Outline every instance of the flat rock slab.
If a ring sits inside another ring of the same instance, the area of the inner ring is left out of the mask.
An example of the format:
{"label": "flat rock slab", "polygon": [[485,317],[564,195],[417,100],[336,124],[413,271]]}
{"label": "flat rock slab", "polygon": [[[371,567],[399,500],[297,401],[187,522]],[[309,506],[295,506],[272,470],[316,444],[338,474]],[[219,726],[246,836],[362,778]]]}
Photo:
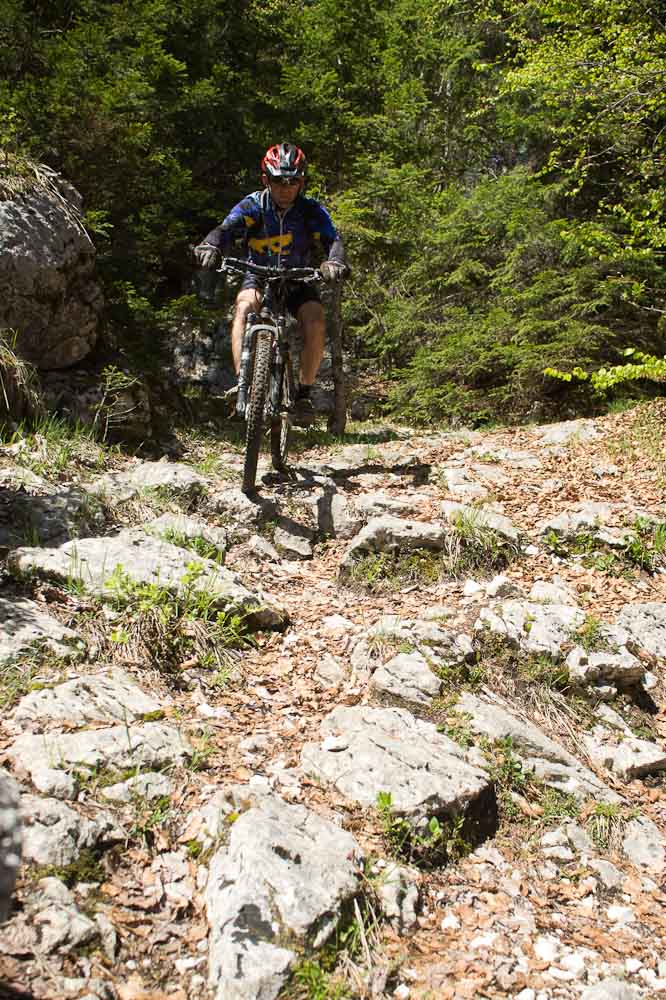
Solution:
{"label": "flat rock slab", "polygon": [[300,805],[289,805],[274,795],[261,796],[229,826],[228,842],[211,860],[205,902],[210,926],[209,984],[217,1000],[271,1000],[279,996],[302,949],[320,948],[334,932],[344,907],[360,890],[360,850],[352,835]]}
{"label": "flat rock slab", "polygon": [[140,770],[159,769],[173,763],[178,763],[193,751],[189,743],[175,726],[155,722],[142,725],[127,726],[123,725],[71,734],[26,734],[17,738],[7,751],[18,773],[28,775],[37,789],[45,793],[71,798],[75,792],[75,783],[69,772],[79,769],[110,768],[119,770],[134,767]]}
{"label": "flat rock slab", "polygon": [[487,497],[488,491],[486,487],[478,483],[474,477],[469,471],[461,467],[456,466],[452,467],[443,467],[441,470],[447,488],[449,492],[467,499],[481,499]]}
{"label": "flat rock slab", "polygon": [[562,658],[562,648],[565,643],[571,643],[573,634],[585,621],[585,614],[581,609],[567,605],[545,605],[520,599],[510,599],[491,607],[482,609],[474,626],[477,633],[485,628],[492,633],[505,638],[508,643],[527,653],[544,653],[555,659]]}
{"label": "flat rock slab", "polygon": [[515,716],[500,701],[483,699],[469,692],[463,692],[455,706],[455,711],[466,715],[469,725],[473,732],[495,741],[510,737],[516,754],[521,758],[526,769],[532,771],[549,786],[580,799],[592,796],[604,802],[621,802],[621,797],[601,782],[594,773],[584,766],[560,744],[546,736],[538,727]]}
{"label": "flat rock slab", "polygon": [[514,468],[533,470],[541,467],[541,460],[531,452],[513,449],[502,446],[487,445],[477,444],[463,452],[461,458],[464,460],[485,458],[489,463]]}
{"label": "flat rock slab", "polygon": [[666,659],[666,604],[653,602],[630,605],[625,606],[617,618],[617,625],[627,630],[635,640],[636,644],[655,656]]}
{"label": "flat rock slab", "polygon": [[72,645],[78,638],[75,632],[65,627],[56,619],[42,611],[43,606],[27,599],[17,598],[9,600],[0,597],[0,664],[10,661],[23,653],[36,643],[43,643],[57,655],[64,656],[72,652]]}
{"label": "flat rock slab", "polygon": [[204,488],[208,481],[187,464],[157,461],[155,462],[143,462],[129,470],[104,476],[94,482],[90,488],[90,492],[105,495],[117,499],[128,499],[144,489],[167,488],[175,492],[187,493]]}
{"label": "flat rock slab", "polygon": [[629,822],[625,828],[622,848],[626,856],[637,866],[659,874],[666,872],[666,844],[657,827],[652,821],[645,817],[640,817]]}
{"label": "flat rock slab", "polygon": [[385,552],[393,554],[423,548],[438,551],[443,550],[448,532],[444,526],[386,516],[371,519],[352,541],[342,560],[341,571],[349,571],[354,563],[367,553]]}
{"label": "flat rock slab", "polygon": [[606,650],[590,652],[580,646],[575,646],[565,660],[571,685],[594,683],[600,684],[613,683],[620,688],[630,687],[642,681],[645,674],[644,663],[627,650],[626,646],[621,646],[614,652]]}
{"label": "flat rock slab", "polygon": [[306,773],[332,784],[349,799],[366,807],[376,807],[378,792],[391,793],[393,813],[406,818],[414,828],[420,827],[432,817],[453,817],[466,813],[493,828],[496,817],[496,806],[492,784],[481,769],[469,763],[462,748],[439,732],[434,725],[417,719],[407,711],[399,709],[380,709],[361,706],[336,708],[321,723],[322,742],[305,744],[300,761]]}
{"label": "flat rock slab", "polygon": [[73,862],[84,848],[92,847],[101,841],[119,841],[125,839],[125,832],[119,828],[111,815],[98,809],[93,817],[83,815],[63,802],[30,794],[24,794],[21,799],[21,806],[24,822],[23,847],[23,861],[39,865],[66,866]]}
{"label": "flat rock slab", "polygon": [[539,439],[542,445],[560,445],[569,443],[573,441],[582,443],[586,441],[595,440],[602,436],[601,432],[593,421],[588,419],[576,419],[542,426],[539,431]]}
{"label": "flat rock slab", "polygon": [[367,681],[375,670],[403,648],[409,652],[415,650],[435,668],[444,669],[456,667],[474,659],[475,653],[471,638],[465,634],[442,628],[439,623],[442,619],[435,608],[435,616],[421,619],[402,619],[398,616],[384,616],[355,643],[350,658],[352,668],[358,678]]}
{"label": "flat rock slab", "polygon": [[289,559],[307,560],[313,558],[313,532],[307,527],[282,517],[281,522],[276,526],[273,537],[274,545],[283,556]]}
{"label": "flat rock slab", "polygon": [[143,529],[149,533],[183,547],[187,548],[186,541],[201,540],[216,549],[220,557],[224,557],[227,549],[227,534],[226,530],[211,524],[201,517],[190,515],[171,513],[165,513],[159,517],[144,524]]}
{"label": "flat rock slab", "polygon": [[67,582],[78,581],[87,591],[108,600],[125,580],[138,584],[155,584],[180,594],[188,590],[213,595],[220,607],[247,615],[259,627],[281,626],[285,617],[283,612],[270,604],[260,593],[253,594],[244,587],[236,575],[211,560],[198,557],[176,545],[152,537],[139,530],[129,528],[112,537],[77,539],[54,549],[20,548],[10,553],[8,561],[13,570]]}
{"label": "flat rock slab", "polygon": [[540,534],[544,536],[553,533],[564,540],[572,540],[582,533],[594,533],[605,527],[606,523],[614,517],[616,508],[610,504],[602,502],[583,502],[566,511],[541,522],[538,527]]}
{"label": "flat rock slab", "polygon": [[80,727],[93,722],[134,722],[159,711],[162,705],[142,691],[127,674],[116,668],[106,673],[72,679],[54,687],[31,692],[20,701],[12,717],[15,722],[41,727],[44,722],[64,722],[73,727]]}
{"label": "flat rock slab", "polygon": [[232,488],[213,494],[209,499],[209,504],[212,509],[245,526],[257,525],[278,515],[278,507],[276,501],[271,498],[255,495],[248,497],[240,489]]}
{"label": "flat rock slab", "polygon": [[375,671],[371,680],[371,687],[374,692],[384,698],[397,698],[409,703],[426,706],[440,693],[441,681],[430,668],[424,656],[419,651],[412,653],[402,653],[394,657]]}
{"label": "flat rock slab", "polygon": [[419,509],[422,500],[418,496],[412,495],[405,497],[398,497],[380,492],[364,494],[358,497],[354,502],[355,510],[364,518],[371,518],[387,514],[397,516],[409,516]]}
{"label": "flat rock slab", "polygon": [[652,742],[637,738],[632,735],[623,734],[620,739],[614,738],[612,733],[602,727],[595,727],[592,733],[584,733],[582,737],[584,745],[590,757],[595,764],[602,766],[626,779],[631,779],[666,770],[666,751]]}
{"label": "flat rock slab", "polygon": [[28,544],[53,545],[83,534],[87,534],[102,527],[105,521],[98,504],[92,504],[88,493],[76,488],[71,488],[41,496],[30,496],[24,493],[16,493],[11,498],[8,511],[0,512],[0,547],[11,547]]}
{"label": "flat rock slab", "polygon": [[0,953],[24,957],[28,955],[44,955],[55,952],[67,954],[99,937],[99,925],[79,910],[74,901],[74,894],[56,877],[47,877],[39,880],[36,890],[26,898],[22,909],[3,930],[0,940]]}
{"label": "flat rock slab", "polygon": [[100,789],[100,795],[109,802],[129,803],[134,799],[149,801],[171,795],[174,789],[174,783],[168,775],[157,772],[147,772],[130,778],[125,781]]}

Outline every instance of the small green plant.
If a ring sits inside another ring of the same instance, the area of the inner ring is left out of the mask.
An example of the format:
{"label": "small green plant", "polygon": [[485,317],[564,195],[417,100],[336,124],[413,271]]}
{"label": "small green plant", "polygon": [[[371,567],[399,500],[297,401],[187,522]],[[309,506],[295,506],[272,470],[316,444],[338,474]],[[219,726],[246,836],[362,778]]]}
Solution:
{"label": "small green plant", "polygon": [[167,541],[179,547],[192,551],[202,558],[219,563],[223,562],[223,554],[218,547],[201,536],[190,536],[173,529],[167,529],[161,536]]}
{"label": "small green plant", "polygon": [[124,424],[132,412],[137,409],[140,404],[140,399],[135,392],[140,384],[137,377],[121,370],[116,365],[110,364],[103,368],[100,379],[100,386],[102,394],[100,401],[96,408],[92,427],[97,434],[105,441],[113,429]]}
{"label": "small green plant", "polygon": [[582,625],[575,629],[571,635],[572,641],[581,646],[588,652],[607,650],[611,647],[608,639],[605,634],[603,622],[594,615],[587,615]]}
{"label": "small green plant", "polygon": [[637,518],[633,525],[632,536],[623,549],[623,557],[633,565],[652,573],[659,568],[666,566],[666,522],[655,523],[643,518]]}
{"label": "small green plant", "polygon": [[[437,725],[437,729],[464,749],[468,749],[476,744],[473,731],[470,725],[473,717],[469,713],[463,712],[458,713],[447,714],[445,721]],[[433,708],[437,711],[440,705],[433,704]],[[450,708],[450,701],[449,701],[444,709]]]}
{"label": "small green plant", "polygon": [[132,838],[138,840],[147,847],[151,847],[155,839],[155,829],[165,826],[172,810],[171,798],[167,794],[151,800],[140,794],[136,793],[131,796],[131,801],[134,811],[134,818],[131,828],[130,834]]}
{"label": "small green plant", "polygon": [[309,958],[301,961],[296,967],[293,973],[292,982],[297,989],[291,991],[291,996],[296,1000],[345,1000],[351,996],[345,983],[338,981],[336,983],[335,977],[325,970],[317,958]]}
{"label": "small green plant", "polygon": [[109,633],[108,640],[112,648],[122,646],[125,655],[134,650],[139,658],[146,657],[165,671],[177,671],[182,663],[194,661],[201,667],[220,672],[230,671],[230,652],[253,644],[244,615],[220,609],[217,605],[219,598],[214,588],[201,586],[206,569],[202,563],[195,561],[189,564],[178,588],[170,588],[159,584],[134,581],[121,565],[117,566],[105,582],[105,589],[116,616],[114,627]]}
{"label": "small green plant", "polygon": [[216,747],[213,738],[213,732],[209,729],[205,728],[195,742],[193,752],[188,762],[187,766],[189,770],[194,772],[206,769],[208,761],[215,751]]}
{"label": "small green plant", "polygon": [[578,819],[581,810],[579,801],[574,796],[552,788],[544,787],[538,801],[542,810],[542,821],[547,824],[559,822],[568,819]]}
{"label": "small green plant", "polygon": [[463,837],[464,816],[460,815],[442,822],[435,816],[431,817],[423,829],[414,827],[406,818],[395,814],[393,807],[392,793],[380,790],[377,797],[377,810],[384,835],[390,852],[393,856],[424,867],[429,867],[445,860],[454,860],[469,854],[470,847]]}
{"label": "small green plant", "polygon": [[516,664],[517,676],[531,685],[538,685],[561,690],[567,689],[568,681],[568,671],[564,665],[555,661],[545,653],[530,653],[517,659]]}

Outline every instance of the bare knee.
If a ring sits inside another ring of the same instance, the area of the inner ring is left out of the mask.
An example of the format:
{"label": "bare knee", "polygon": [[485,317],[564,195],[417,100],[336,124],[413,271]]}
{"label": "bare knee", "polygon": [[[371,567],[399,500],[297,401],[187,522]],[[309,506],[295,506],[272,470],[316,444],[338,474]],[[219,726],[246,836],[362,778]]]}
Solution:
{"label": "bare knee", "polygon": [[255,289],[243,289],[237,295],[235,307],[235,320],[245,322],[247,315],[251,312],[259,310],[261,305],[261,296]]}

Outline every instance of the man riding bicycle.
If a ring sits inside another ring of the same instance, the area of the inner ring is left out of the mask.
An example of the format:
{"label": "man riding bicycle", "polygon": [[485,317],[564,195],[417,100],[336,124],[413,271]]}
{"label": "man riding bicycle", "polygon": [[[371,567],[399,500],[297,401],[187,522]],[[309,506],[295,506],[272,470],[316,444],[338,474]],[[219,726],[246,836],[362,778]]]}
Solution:
{"label": "man riding bicycle", "polygon": [[[330,284],[340,280],[347,272],[343,244],[327,210],[317,200],[304,196],[306,160],[301,148],[289,143],[281,143],[268,149],[261,162],[263,189],[247,196],[235,206],[220,225],[213,229],[195,249],[196,259],[202,268],[216,268],[222,256],[228,254],[235,238],[242,237],[246,243],[249,259],[259,265],[309,266],[314,252],[320,247],[326,258],[320,266],[321,277]],[[295,424],[306,427],[314,421],[314,413],[310,393],[323,357],[325,342],[325,314],[315,285],[295,284],[287,301],[288,309],[296,319],[304,342],[300,363],[300,380],[295,401],[290,412]],[[239,375],[243,337],[248,313],[259,312],[261,305],[261,279],[247,273],[237,296],[231,332],[234,367]]]}

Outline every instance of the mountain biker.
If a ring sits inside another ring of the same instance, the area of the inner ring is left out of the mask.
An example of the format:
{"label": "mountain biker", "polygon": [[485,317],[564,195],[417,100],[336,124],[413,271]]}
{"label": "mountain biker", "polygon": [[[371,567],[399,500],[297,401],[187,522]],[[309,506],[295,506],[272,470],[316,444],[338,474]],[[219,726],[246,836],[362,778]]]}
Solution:
{"label": "mountain biker", "polygon": [[[315,251],[320,247],[327,258],[320,264],[321,275],[326,282],[333,283],[343,278],[347,271],[342,241],[327,210],[317,201],[304,195],[306,159],[302,149],[285,141],[269,148],[261,161],[263,189],[250,194],[234,206],[222,223],[213,229],[195,249],[196,260],[202,268],[218,267],[222,255],[228,254],[234,240],[240,237],[244,239],[249,259],[260,265],[310,266]],[[325,314],[316,285],[295,283],[287,300],[288,309],[296,318],[304,342],[300,364],[300,382],[291,412],[294,424],[305,427],[314,421],[314,413],[310,393],[323,357],[325,342]],[[231,332],[234,367],[239,372],[243,337],[248,313],[260,311],[262,279],[247,273],[238,292]]]}

